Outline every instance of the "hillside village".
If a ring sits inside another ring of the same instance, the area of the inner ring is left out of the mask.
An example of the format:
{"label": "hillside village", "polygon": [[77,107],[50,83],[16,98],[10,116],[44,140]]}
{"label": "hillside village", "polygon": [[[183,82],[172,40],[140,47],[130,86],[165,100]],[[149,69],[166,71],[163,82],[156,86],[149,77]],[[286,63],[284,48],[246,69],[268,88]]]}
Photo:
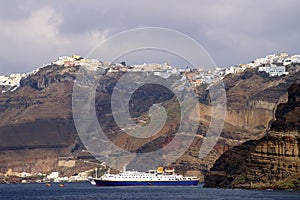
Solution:
{"label": "hillside village", "polygon": [[[87,59],[77,55],[59,57],[56,61],[46,64],[34,71],[26,74],[16,74],[16,73],[6,76],[0,76],[0,89],[1,93],[12,92],[20,86],[21,79],[27,77],[28,75],[37,73],[39,69],[51,65],[55,65],[67,67],[82,66],[88,66],[90,71],[91,70],[95,71],[101,68],[107,68],[107,73],[120,72],[152,72],[156,75],[166,78],[172,75],[177,75],[184,74],[194,88],[203,84],[209,85],[223,79],[226,75],[233,74],[238,74],[243,72],[248,69],[257,69],[258,72],[266,72],[270,77],[277,76],[288,75],[289,73],[288,66],[300,64],[300,55],[289,55],[286,53],[280,53],[278,54],[274,54],[268,55],[262,58],[258,58],[251,62],[246,64],[235,65],[225,68],[217,67],[213,69],[195,68],[173,68],[168,63],[160,64],[151,64],[131,65],[127,66],[125,62],[121,63],[102,62],[96,59]],[[296,72],[300,69],[295,68],[290,70]]]}

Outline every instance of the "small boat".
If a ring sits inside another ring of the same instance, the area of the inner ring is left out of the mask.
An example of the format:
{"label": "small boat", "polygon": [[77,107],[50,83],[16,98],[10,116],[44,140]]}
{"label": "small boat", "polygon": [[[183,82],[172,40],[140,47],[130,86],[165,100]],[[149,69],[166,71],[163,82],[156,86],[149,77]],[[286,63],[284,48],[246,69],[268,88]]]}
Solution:
{"label": "small boat", "polygon": [[110,174],[109,170],[106,174],[105,174],[99,178],[93,178],[97,186],[194,186],[199,183],[199,179],[196,177],[188,177],[180,175],[175,174],[175,168],[166,168],[160,167],[156,170],[149,170],[148,172],[128,171],[124,167],[124,170],[118,174]]}
{"label": "small boat", "polygon": [[51,185],[51,183],[46,183],[46,186],[50,187]]}
{"label": "small boat", "polygon": [[[88,181],[93,185],[96,185],[96,182],[95,182],[93,177],[88,177]],[[97,173],[98,169],[96,167],[95,172],[95,179],[99,178],[98,177]]]}
{"label": "small boat", "polygon": [[96,185],[96,183],[94,179],[96,178],[88,177],[88,181],[93,185]]}
{"label": "small boat", "polygon": [[59,184],[59,187],[64,187],[64,184]]}

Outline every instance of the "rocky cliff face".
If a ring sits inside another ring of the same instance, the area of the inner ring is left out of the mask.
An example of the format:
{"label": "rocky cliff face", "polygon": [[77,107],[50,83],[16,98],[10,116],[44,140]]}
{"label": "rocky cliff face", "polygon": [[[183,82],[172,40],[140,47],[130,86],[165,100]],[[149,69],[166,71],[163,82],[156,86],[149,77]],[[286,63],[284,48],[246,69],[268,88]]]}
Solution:
{"label": "rocky cliff face", "polygon": [[4,173],[10,168],[16,172],[48,172],[57,169],[59,157],[69,156],[78,141],[78,139],[72,118],[71,107],[72,75],[74,68],[67,68],[63,70],[57,66],[48,66],[31,75],[21,80],[19,88],[13,92],[7,92],[0,95],[0,155],[1,159],[0,166],[0,172]]}
{"label": "rocky cliff face", "polygon": [[300,116],[300,87],[299,80],[288,89],[288,102],[284,104],[279,104],[276,111],[276,120],[272,123],[271,128],[264,137],[258,140],[249,141],[239,146],[233,148],[221,156],[216,162],[206,177],[206,182],[205,186],[210,187],[235,187],[258,188],[296,189],[296,188],[300,189],[300,128],[299,124]]}
{"label": "rocky cliff face", "polygon": [[[21,80],[20,86],[16,91],[0,94],[0,172],[5,173],[10,167],[13,171],[46,172],[57,170],[69,171],[58,167],[60,157],[72,157],[77,160],[95,161],[91,155],[85,152],[77,133],[72,116],[72,98],[73,82],[78,73],[79,66],[49,65]],[[286,89],[295,79],[293,75],[270,80],[258,74],[254,69],[239,75],[225,77],[224,82],[226,88],[228,100],[228,110],[223,131],[216,145],[206,158],[199,159],[199,150],[210,122],[211,112],[210,105],[199,103],[201,111],[201,117],[197,135],[192,144],[180,158],[171,164],[180,172],[194,173],[198,171],[204,172],[209,169],[220,155],[234,146],[251,139],[256,139],[262,136],[269,125],[269,121],[274,118],[274,107],[280,102],[286,102]],[[96,96],[96,109],[99,121],[112,141],[119,146],[130,151],[150,151],[154,148],[159,148],[172,139],[172,134],[177,130],[177,123],[174,119],[168,121],[161,132],[149,140],[145,139],[137,140],[125,134],[115,124],[111,114],[110,97],[116,82],[123,72],[106,73],[99,81]],[[171,93],[164,89],[151,86],[147,86],[135,93],[132,101],[133,105],[131,113],[136,119],[147,120],[147,109],[154,103],[166,101],[166,106],[174,99]],[[95,166],[91,164],[90,166],[77,166],[86,168]],[[173,114],[176,116],[176,108]]]}
{"label": "rocky cliff face", "polygon": [[[227,111],[225,121],[224,128],[217,143],[214,148],[205,159],[197,159],[197,151],[195,147],[201,145],[203,141],[201,137],[198,138],[194,141],[196,145],[192,148],[189,149],[188,153],[183,156],[184,159],[180,161],[183,162],[186,160],[191,160],[191,162],[205,166],[205,169],[210,169],[216,160],[225,152],[233,147],[250,140],[258,139],[264,136],[266,130],[269,129],[269,124],[275,117],[275,107],[281,103],[287,102],[287,88],[299,78],[299,73],[283,77],[276,77],[270,78],[262,74],[258,73],[256,69],[248,69],[243,73],[235,75],[227,75],[223,80],[225,86],[227,97]],[[205,128],[209,126],[210,111],[210,107],[205,105],[201,105],[201,123],[204,125],[199,130],[200,134],[206,132]]]}

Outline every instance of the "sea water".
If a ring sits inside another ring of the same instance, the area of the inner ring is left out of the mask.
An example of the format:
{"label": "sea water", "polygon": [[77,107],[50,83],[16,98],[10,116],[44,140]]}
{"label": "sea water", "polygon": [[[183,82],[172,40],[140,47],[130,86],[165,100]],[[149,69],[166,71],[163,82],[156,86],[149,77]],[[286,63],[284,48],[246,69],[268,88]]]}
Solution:
{"label": "sea water", "polygon": [[87,183],[64,183],[64,187],[60,187],[59,184],[51,184],[51,187],[41,183],[39,184],[6,184],[0,185],[0,200],[12,200],[16,199],[20,200],[24,199],[37,200],[100,200],[128,200],[161,199],[165,200],[170,199],[174,200],[189,199],[207,199],[211,200],[218,199],[256,199],[265,200],[282,199],[286,200],[295,199],[300,200],[300,191],[284,191],[262,190],[231,189],[203,188],[201,184],[197,186],[175,186],[171,187],[167,186],[150,186],[142,187],[144,186],[134,187],[97,187]]}

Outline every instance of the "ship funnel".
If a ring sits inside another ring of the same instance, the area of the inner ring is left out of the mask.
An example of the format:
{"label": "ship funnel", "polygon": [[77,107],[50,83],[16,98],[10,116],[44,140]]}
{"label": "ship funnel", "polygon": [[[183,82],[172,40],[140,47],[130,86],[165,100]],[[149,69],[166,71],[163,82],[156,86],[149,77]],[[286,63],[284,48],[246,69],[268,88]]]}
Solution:
{"label": "ship funnel", "polygon": [[126,166],[128,165],[124,164],[123,168],[123,172],[126,172]]}

